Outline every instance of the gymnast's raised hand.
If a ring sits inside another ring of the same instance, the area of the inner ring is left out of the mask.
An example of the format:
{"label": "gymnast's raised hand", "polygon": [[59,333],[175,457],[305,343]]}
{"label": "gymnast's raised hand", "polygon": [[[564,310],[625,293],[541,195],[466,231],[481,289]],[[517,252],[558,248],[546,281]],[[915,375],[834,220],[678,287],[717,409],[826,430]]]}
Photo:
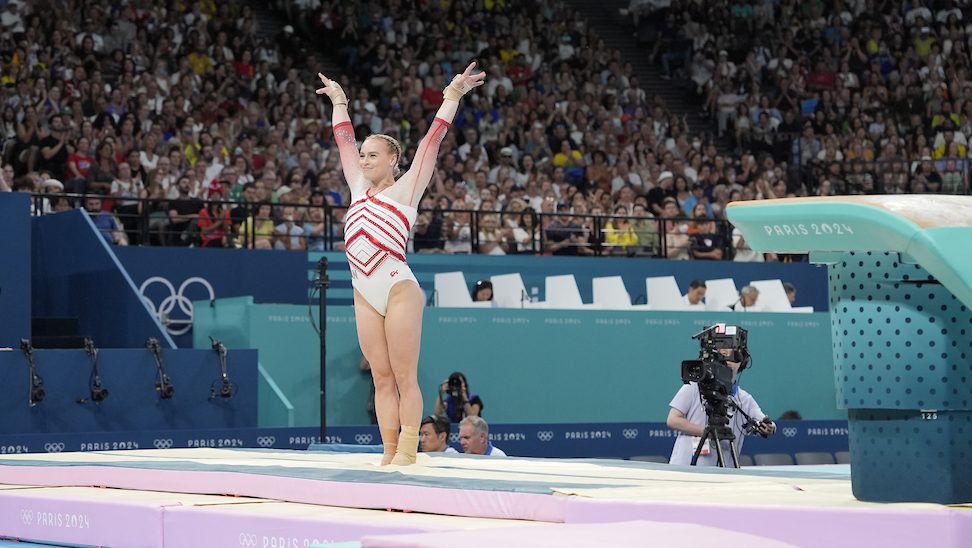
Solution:
{"label": "gymnast's raised hand", "polygon": [[477,63],[471,62],[466,68],[462,74],[457,74],[443,92],[444,99],[459,101],[463,96],[476,87],[482,86],[485,82],[486,73],[482,72],[475,74],[471,74]]}

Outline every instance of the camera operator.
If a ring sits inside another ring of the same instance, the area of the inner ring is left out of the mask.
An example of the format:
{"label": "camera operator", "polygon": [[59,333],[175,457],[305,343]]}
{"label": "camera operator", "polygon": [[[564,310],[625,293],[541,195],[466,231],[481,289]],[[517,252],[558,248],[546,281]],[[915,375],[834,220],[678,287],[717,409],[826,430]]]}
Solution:
{"label": "camera operator", "polygon": [[440,386],[434,406],[434,414],[447,416],[452,423],[459,423],[465,418],[471,416],[480,416],[483,408],[483,402],[477,394],[470,396],[467,382],[465,376],[460,372],[454,372]]}
{"label": "camera operator", "polygon": [[[671,402],[667,425],[678,432],[669,463],[683,465],[689,465],[705,431],[709,419],[698,382],[690,382],[681,387]],[[734,409],[729,412],[729,426],[735,438],[736,452],[740,453],[746,432],[759,434],[765,437],[774,434],[777,426],[761,409],[753,397],[738,386],[737,379],[742,365],[740,361],[733,361],[743,355],[744,348],[719,348],[720,360],[714,360],[715,367],[728,367],[731,371],[731,388],[726,396],[727,406]],[[701,466],[714,466],[718,464],[716,450],[707,442],[702,448],[697,464]],[[734,466],[728,441],[723,440],[721,444],[726,466]],[[747,425],[747,417],[753,421]]]}

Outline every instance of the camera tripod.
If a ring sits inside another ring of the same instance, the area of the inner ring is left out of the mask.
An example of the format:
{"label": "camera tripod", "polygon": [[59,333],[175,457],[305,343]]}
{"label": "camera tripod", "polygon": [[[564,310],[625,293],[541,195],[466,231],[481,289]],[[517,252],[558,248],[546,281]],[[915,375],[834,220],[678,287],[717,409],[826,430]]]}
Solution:
{"label": "camera tripod", "polygon": [[726,467],[726,462],[721,442],[728,441],[729,448],[733,461],[733,468],[740,468],[739,460],[735,442],[735,436],[729,424],[729,417],[726,409],[728,400],[724,400],[713,403],[704,397],[708,421],[701,439],[695,450],[690,465],[695,466],[704,446],[711,439],[715,448],[718,467]]}

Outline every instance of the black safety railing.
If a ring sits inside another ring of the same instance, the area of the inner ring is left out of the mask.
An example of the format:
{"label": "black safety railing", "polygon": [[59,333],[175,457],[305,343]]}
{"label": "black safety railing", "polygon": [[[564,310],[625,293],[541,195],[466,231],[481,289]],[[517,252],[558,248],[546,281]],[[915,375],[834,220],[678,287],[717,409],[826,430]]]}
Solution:
{"label": "black safety railing", "polygon": [[[721,259],[732,259],[731,225],[725,220],[579,214],[434,209],[419,210],[410,238],[410,252],[472,254],[507,254],[703,258],[699,250],[721,249]],[[77,208],[88,209],[98,227],[113,243],[131,245],[334,251],[343,251],[344,240],[343,221],[348,208],[341,206],[255,202],[241,202],[192,199],[144,199],[92,194],[45,194],[33,194],[33,214],[40,215]]]}

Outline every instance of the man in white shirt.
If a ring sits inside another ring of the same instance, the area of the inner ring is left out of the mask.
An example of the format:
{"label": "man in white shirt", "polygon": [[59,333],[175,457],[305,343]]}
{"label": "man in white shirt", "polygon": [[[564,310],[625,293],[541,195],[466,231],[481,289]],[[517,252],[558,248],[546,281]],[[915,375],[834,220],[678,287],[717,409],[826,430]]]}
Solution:
{"label": "man in white shirt", "polygon": [[[776,425],[761,409],[753,397],[738,386],[738,373],[747,366],[750,359],[744,345],[736,348],[725,348],[718,350],[725,360],[724,364],[717,362],[716,367],[728,367],[732,372],[732,387],[726,398],[735,406],[730,408],[728,425],[734,435],[736,452],[741,452],[746,432],[755,427],[755,432],[765,437],[775,433]],[[667,425],[678,432],[670,459],[670,464],[689,465],[696,450],[700,445],[708,420],[708,416],[702,400],[699,386],[695,381],[683,385],[670,403]],[[702,446],[697,466],[717,466],[717,452],[713,449],[715,441],[711,440]],[[730,454],[728,440],[721,443],[725,466],[733,466],[733,458]],[[738,329],[734,326],[723,326],[726,331]],[[746,416],[755,421],[754,425],[747,424]]]}
{"label": "man in white shirt", "polygon": [[705,310],[705,304],[704,299],[707,288],[703,280],[696,279],[691,282],[687,293],[683,297],[683,302],[686,309],[693,310]]}

